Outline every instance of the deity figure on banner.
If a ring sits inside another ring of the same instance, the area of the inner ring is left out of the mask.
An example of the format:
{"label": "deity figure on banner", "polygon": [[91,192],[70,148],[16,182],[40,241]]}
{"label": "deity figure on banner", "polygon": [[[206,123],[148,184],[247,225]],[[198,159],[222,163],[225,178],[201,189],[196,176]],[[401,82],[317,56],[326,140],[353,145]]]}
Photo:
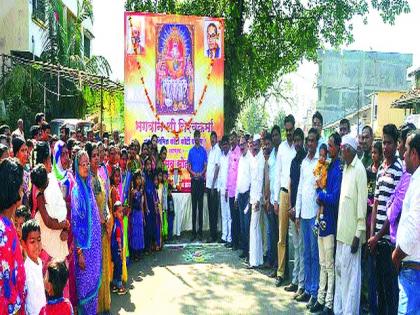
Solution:
{"label": "deity figure on banner", "polygon": [[158,114],[168,115],[175,114],[189,114],[193,112],[194,108],[194,89],[193,40],[193,29],[191,26],[172,24],[157,25],[157,49],[156,72],[156,106]]}

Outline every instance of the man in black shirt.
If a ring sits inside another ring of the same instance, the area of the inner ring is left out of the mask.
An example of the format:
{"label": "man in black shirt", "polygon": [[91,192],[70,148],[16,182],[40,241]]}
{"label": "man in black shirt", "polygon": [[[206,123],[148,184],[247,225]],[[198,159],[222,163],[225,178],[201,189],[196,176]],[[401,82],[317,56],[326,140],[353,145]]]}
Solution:
{"label": "man in black shirt", "polygon": [[290,202],[289,219],[290,217],[289,231],[292,241],[294,249],[294,265],[291,283],[284,289],[289,292],[297,292],[295,298],[299,297],[304,300],[307,298],[304,291],[304,275],[303,252],[303,240],[302,233],[299,233],[295,224],[295,207],[300,175],[301,164],[306,155],[304,147],[304,132],[298,127],[294,132],[293,136],[296,153],[295,158],[291,161],[289,194]]}

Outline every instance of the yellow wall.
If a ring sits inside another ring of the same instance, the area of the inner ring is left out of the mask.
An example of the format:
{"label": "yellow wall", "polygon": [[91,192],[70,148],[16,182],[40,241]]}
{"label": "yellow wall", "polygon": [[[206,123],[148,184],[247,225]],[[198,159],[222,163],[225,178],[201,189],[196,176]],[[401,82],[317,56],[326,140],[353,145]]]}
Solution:
{"label": "yellow wall", "polygon": [[384,125],[391,123],[395,124],[398,129],[403,123],[405,118],[405,114],[404,109],[399,109],[391,108],[392,102],[399,98],[404,92],[377,92],[376,94],[378,107],[377,112],[377,119],[373,123],[373,128],[375,137],[382,137],[382,130]]}
{"label": "yellow wall", "polygon": [[29,46],[29,5],[30,5],[28,0],[1,0],[0,19],[0,53],[10,54],[10,50],[17,50],[30,51]]}

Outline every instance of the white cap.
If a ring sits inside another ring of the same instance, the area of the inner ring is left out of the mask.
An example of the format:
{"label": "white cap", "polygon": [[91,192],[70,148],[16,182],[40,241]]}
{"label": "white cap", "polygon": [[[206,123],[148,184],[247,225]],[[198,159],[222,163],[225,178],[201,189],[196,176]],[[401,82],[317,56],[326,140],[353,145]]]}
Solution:
{"label": "white cap", "polygon": [[351,146],[354,150],[357,150],[358,144],[358,142],[355,137],[354,137],[349,134],[348,134],[342,137],[342,145],[347,145]]}
{"label": "white cap", "polygon": [[256,134],[253,136],[253,140],[254,142],[260,140],[261,138],[260,134]]}

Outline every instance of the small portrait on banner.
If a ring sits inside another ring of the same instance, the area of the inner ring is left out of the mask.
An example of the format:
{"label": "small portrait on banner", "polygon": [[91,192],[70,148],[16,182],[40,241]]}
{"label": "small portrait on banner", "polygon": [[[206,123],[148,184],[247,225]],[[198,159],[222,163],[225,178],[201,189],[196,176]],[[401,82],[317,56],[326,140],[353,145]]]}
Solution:
{"label": "small portrait on banner", "polygon": [[207,58],[217,59],[221,58],[221,29],[219,21],[204,21],[204,53]]}
{"label": "small portrait on banner", "polygon": [[143,16],[129,15],[126,22],[126,51],[127,55],[143,55],[145,52],[145,21]]}

